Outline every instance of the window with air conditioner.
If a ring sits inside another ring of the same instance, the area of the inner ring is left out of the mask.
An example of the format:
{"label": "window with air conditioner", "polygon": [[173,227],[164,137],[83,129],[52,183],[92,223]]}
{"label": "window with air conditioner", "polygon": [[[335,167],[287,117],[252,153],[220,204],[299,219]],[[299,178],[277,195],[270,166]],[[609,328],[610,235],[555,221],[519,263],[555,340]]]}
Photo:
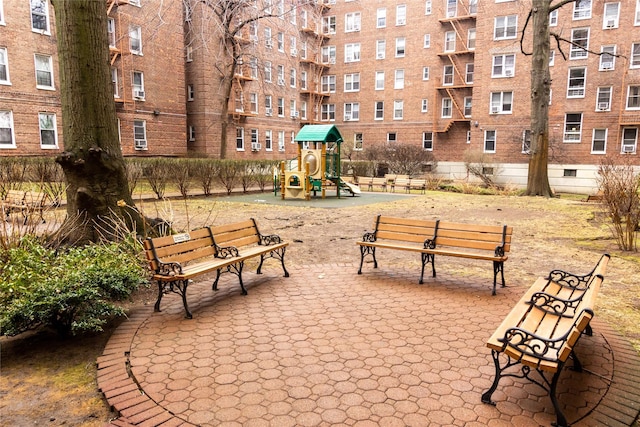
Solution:
{"label": "window with air conditioner", "polygon": [[503,92],[492,92],[490,97],[491,101],[491,114],[511,114],[513,107],[513,92],[509,91],[505,91]]}
{"label": "window with air conditioner", "polygon": [[600,50],[601,54],[599,60],[599,71],[609,71],[614,69],[615,65],[616,45],[603,45]]}
{"label": "window with air conditioner", "polygon": [[492,59],[492,78],[497,78],[510,77],[514,75],[515,67],[515,54],[504,54],[502,55],[494,55]]}
{"label": "window with air conditioner", "polygon": [[396,25],[399,26],[406,25],[407,11],[407,6],[403,4],[396,6]]}
{"label": "window with air conditioner", "polygon": [[134,148],[137,150],[147,150],[146,122],[147,121],[141,120],[134,120],[133,126],[134,136]]}
{"label": "window with air conditioner", "polygon": [[132,85],[133,95],[134,99],[139,100],[144,100],[145,96],[144,83],[144,76],[142,72],[134,71],[132,75]]}
{"label": "window with air conditioner", "polygon": [[606,87],[598,87],[597,89],[596,102],[597,100],[596,111],[609,111],[610,109],[612,94],[612,86]]}
{"label": "window with air conditioner", "polygon": [[632,128],[624,128],[622,134],[622,138],[621,153],[632,154],[636,152],[638,132],[638,127]]}

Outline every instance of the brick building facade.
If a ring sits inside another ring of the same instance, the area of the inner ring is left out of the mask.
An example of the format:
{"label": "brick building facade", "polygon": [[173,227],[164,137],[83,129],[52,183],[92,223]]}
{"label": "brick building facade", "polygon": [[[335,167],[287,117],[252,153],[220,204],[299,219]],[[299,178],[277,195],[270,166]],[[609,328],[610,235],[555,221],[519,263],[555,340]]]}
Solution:
{"label": "brick building facade", "polygon": [[[236,11],[229,29],[234,37],[223,42],[214,10],[197,1],[113,0],[107,4],[112,30],[112,65],[124,155],[203,155],[213,157],[287,159],[297,153],[292,137],[306,123],[336,123],[350,148],[364,152],[375,144],[412,143],[431,151],[438,162],[436,173],[450,179],[468,179],[464,161],[470,159],[481,162],[499,184],[526,185],[530,119],[530,57],[523,53],[531,50],[531,28],[526,29],[521,51],[520,38],[531,4],[509,0],[247,0],[247,5]],[[552,96],[549,109],[550,157],[549,174],[552,188],[567,191],[593,191],[598,164],[606,157],[628,156],[638,166],[638,135],[640,127],[640,0],[581,0],[566,5],[550,15],[551,31],[572,42],[551,46]],[[47,10],[49,33],[34,29],[43,22],[36,10],[45,0],[18,0],[0,0],[0,131],[2,154],[40,154],[60,150],[62,143],[52,11]],[[44,144],[37,132],[51,140],[46,131],[53,113],[57,131],[57,144]],[[40,79],[52,79],[52,88],[34,84],[35,66]],[[13,145],[6,146],[6,126],[11,126]],[[231,91],[225,114],[225,89],[231,81]],[[47,74],[46,57],[50,57],[51,75]],[[235,58],[235,73],[228,72]],[[225,125],[227,138],[220,140]]]}

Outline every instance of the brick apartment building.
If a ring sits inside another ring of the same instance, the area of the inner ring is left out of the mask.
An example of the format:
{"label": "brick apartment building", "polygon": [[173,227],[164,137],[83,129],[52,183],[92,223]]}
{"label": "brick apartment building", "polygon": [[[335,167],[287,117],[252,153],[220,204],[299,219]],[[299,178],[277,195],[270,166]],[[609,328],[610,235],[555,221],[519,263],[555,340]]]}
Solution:
{"label": "brick apartment building", "polygon": [[[162,155],[181,156],[186,154],[186,99],[184,75],[184,43],[182,7],[180,2],[153,0],[109,0],[104,2],[108,21],[111,67],[121,144],[124,155]],[[55,155],[64,150],[54,11],[49,0],[0,0],[0,155]]]}
{"label": "brick apartment building", "polygon": [[[157,0],[114,0],[108,4],[115,92],[124,155],[204,155],[213,157],[286,159],[295,156],[294,135],[306,123],[332,123],[338,125],[347,145],[364,152],[374,144],[412,143],[432,151],[439,164],[435,172],[450,179],[466,179],[465,157],[481,158],[487,173],[493,173],[497,182],[522,186],[526,183],[530,119],[530,57],[521,53],[520,38],[531,3],[511,0],[253,0],[233,19],[245,23],[230,41],[222,42],[222,32],[215,30],[213,10],[194,0],[165,2]],[[606,157],[629,155],[635,164],[640,165],[637,152],[640,123],[640,0],[583,0],[565,5],[550,16],[551,30],[574,44],[551,45],[552,98],[550,104],[550,183],[559,191],[593,191],[598,163]],[[41,31],[38,7],[45,0],[25,0],[0,0],[0,139],[0,154],[40,154],[50,145],[43,113],[60,115],[56,86],[42,88],[48,56],[51,70],[56,70],[55,29],[51,27],[52,11],[47,11],[49,31]],[[14,143],[4,151],[3,127],[10,126]],[[523,45],[525,51],[531,51],[531,30],[527,29]],[[227,82],[231,82],[230,100],[224,107]],[[230,75],[227,68],[236,59],[235,71]],[[39,82],[34,86],[34,60]],[[262,14],[273,16],[245,22]],[[62,146],[60,132],[54,151]],[[221,141],[223,123],[228,137]]]}

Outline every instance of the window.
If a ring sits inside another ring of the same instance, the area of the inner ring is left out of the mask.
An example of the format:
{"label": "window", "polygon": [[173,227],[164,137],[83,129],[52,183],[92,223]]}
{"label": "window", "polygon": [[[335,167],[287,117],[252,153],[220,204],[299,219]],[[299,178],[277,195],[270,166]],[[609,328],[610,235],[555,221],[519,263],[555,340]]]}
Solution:
{"label": "window", "polygon": [[0,0],[0,25],[5,25],[4,17],[3,4],[3,0]]}
{"label": "window", "polygon": [[452,116],[452,102],[451,98],[446,97],[442,99],[441,117],[444,118],[451,118]]}
{"label": "window", "polygon": [[397,140],[397,134],[394,132],[391,132],[387,133],[387,142],[388,144],[395,143]]}
{"label": "window", "polygon": [[291,36],[290,39],[290,55],[294,57],[295,57],[298,55],[297,44],[297,39],[295,36]]}
{"label": "window", "polygon": [[395,69],[394,89],[404,89],[404,70],[402,69],[397,69],[396,71]]}
{"label": "window", "polygon": [[582,113],[567,113],[565,116],[565,121],[563,141],[568,143],[575,142],[580,142],[581,138],[582,117]]}
{"label": "window", "polygon": [[405,55],[406,38],[404,37],[399,37],[397,38],[396,39],[396,43],[395,56],[398,57],[404,57]]}
{"label": "window", "polygon": [[386,27],[386,8],[380,8],[376,10],[378,11],[377,12],[376,27],[378,28],[382,28]]}
{"label": "window", "polygon": [[111,74],[111,78],[114,98],[118,98],[120,97],[119,93],[118,72],[117,68],[111,68],[110,70]]}
{"label": "window", "polygon": [[191,46],[187,46],[186,49],[186,62],[192,62],[193,60],[193,47]]}
{"label": "window", "polygon": [[421,112],[425,113],[428,112],[428,100],[426,99],[422,99],[421,102]]}
{"label": "window", "polygon": [[577,169],[564,169],[563,173],[563,177],[577,177]]}
{"label": "window", "polygon": [[295,88],[296,86],[297,75],[297,71],[295,68],[291,68],[290,71],[290,82],[289,80],[290,87]]}
{"label": "window", "polygon": [[307,71],[302,70],[300,74],[300,86],[302,90],[307,90],[308,88],[308,75]]}
{"label": "window", "polygon": [[426,0],[425,3],[425,15],[431,15],[432,11],[432,0]]}
{"label": "window", "polygon": [[597,94],[596,111],[610,111],[611,107],[612,87],[598,87]]}
{"label": "window", "polygon": [[634,25],[636,26],[640,25],[640,0],[636,0],[636,9],[635,14]]}
{"label": "window", "polygon": [[394,103],[394,115],[393,119],[396,120],[402,120],[403,118],[403,110],[404,104],[403,100],[395,100]]}
{"label": "window", "polygon": [[620,3],[604,3],[603,29],[611,29],[619,27],[619,21]]}
{"label": "window", "polygon": [[636,151],[638,128],[623,128],[623,134],[621,148],[622,153],[635,153]]}
{"label": "window", "polygon": [[471,117],[472,113],[472,97],[468,96],[464,98],[464,116],[468,118]]}
{"label": "window", "polygon": [[430,74],[430,69],[427,65],[426,67],[423,67],[422,79],[426,81],[427,80],[429,80]]}
{"label": "window", "polygon": [[13,118],[12,111],[0,111],[0,148],[15,148],[15,134],[13,124]]}
{"label": "window", "polygon": [[295,119],[299,118],[299,113],[297,110],[297,100],[295,99],[291,99],[290,102],[290,117]]}
{"label": "window", "polygon": [[549,57],[549,65],[550,67],[554,65],[555,57],[555,50],[550,50]]}
{"label": "window", "polygon": [[432,151],[433,149],[433,132],[423,132],[422,143],[422,144],[424,150]]}
{"label": "window", "polygon": [[188,141],[190,142],[194,142],[196,139],[195,126],[191,125],[189,125],[188,128]]}
{"label": "window", "polygon": [[326,34],[335,34],[336,32],[336,16],[326,16],[324,17],[323,18],[323,33]]}
{"label": "window", "polygon": [[321,57],[322,63],[335,63],[336,61],[336,47],[334,46],[324,46],[323,48],[322,46]]}
{"label": "window", "polygon": [[485,130],[484,137],[484,152],[487,153],[495,153],[496,151],[496,131],[494,130]]}
{"label": "window", "polygon": [[640,109],[640,85],[630,85],[628,88],[627,100],[626,109],[631,109],[635,110]]}
{"label": "window", "polygon": [[386,50],[386,41],[384,40],[377,40],[376,43],[376,59],[383,59],[385,58]]}
{"label": "window", "polygon": [[601,50],[602,54],[600,56],[599,71],[607,71],[614,70],[615,66],[616,45],[605,45],[601,46]]}
{"label": "window", "polygon": [[285,83],[285,78],[284,80],[285,75],[284,66],[282,65],[278,65],[277,68],[277,84],[281,86],[283,86]]}
{"label": "window", "polygon": [[48,55],[42,55],[36,54],[35,57],[36,81],[36,87],[40,89],[54,89],[53,68],[52,57]]}
{"label": "window", "polygon": [[640,68],[640,43],[633,43],[632,46],[631,53],[631,57],[630,68]]}
{"label": "window", "polygon": [[264,73],[265,79],[264,77],[265,82],[272,82],[272,66],[271,62],[267,61],[265,63]]}
{"label": "window", "polygon": [[576,0],[574,4],[573,17],[574,20],[585,19],[591,18],[591,0]]}
{"label": "window", "polygon": [[474,63],[467,63],[466,65],[465,78],[465,83],[469,85],[473,84],[474,80]]}
{"label": "window", "polygon": [[406,25],[406,14],[407,8],[406,10],[406,5],[402,4],[403,5],[397,5],[396,8],[396,25],[399,26]]}
{"label": "window", "polygon": [[285,102],[284,98],[280,97],[278,97],[277,100],[277,113],[279,117],[284,117],[285,113]]}
{"label": "window", "polygon": [[336,76],[334,75],[323,75],[321,78],[321,92],[324,93],[335,93],[336,89]]}
{"label": "window", "polygon": [[352,74],[345,74],[344,79],[344,91],[347,92],[356,92],[360,90],[360,74],[358,73],[354,73]]}
{"label": "window", "polygon": [[344,106],[344,121],[358,121],[359,119],[359,103],[345,103]]}
{"label": "window", "polygon": [[457,0],[446,0],[446,16],[447,18],[451,18],[457,16]]}
{"label": "window", "polygon": [[272,96],[270,95],[266,95],[265,98],[265,116],[272,116],[273,114],[272,100]]}
{"label": "window", "polygon": [[454,52],[456,48],[456,35],[455,31],[447,31],[445,33],[444,48],[444,52]]}
{"label": "window", "polygon": [[268,151],[272,151],[273,149],[273,143],[272,130],[266,130],[265,133],[265,150]]}
{"label": "window", "polygon": [[375,76],[375,90],[384,90],[385,71],[376,71]]}
{"label": "window", "polygon": [[506,54],[504,55],[497,55],[493,56],[492,78],[512,77],[515,73],[515,54]]}
{"label": "window", "polygon": [[259,113],[258,112],[258,94],[254,92],[249,94],[250,107],[250,111],[255,114]]}
{"label": "window", "polygon": [[382,101],[376,101],[375,104],[375,114],[374,119],[377,120],[383,120],[384,118],[384,102]]}
{"label": "window", "polygon": [[589,28],[575,28],[577,29],[572,29],[571,38],[570,55],[570,59],[579,59],[586,58],[588,54],[587,50],[589,47]]}
{"label": "window", "polygon": [[272,39],[272,30],[270,27],[266,27],[265,30],[264,39],[265,37],[265,47],[269,49],[272,49],[273,44]]}
{"label": "window", "polygon": [[49,34],[49,19],[48,4],[48,0],[30,0],[31,18],[32,31],[39,32],[45,34]]}
{"label": "window", "polygon": [[529,154],[531,150],[531,129],[527,129],[523,131],[522,144],[522,153]]}
{"label": "window", "polygon": [[361,12],[354,12],[352,13],[347,13],[345,16],[345,32],[353,32],[360,31],[361,23]]}
{"label": "window", "polygon": [[360,60],[360,43],[351,43],[345,45],[345,63],[361,61]]}
{"label": "window", "polygon": [[445,65],[443,69],[443,84],[444,86],[453,85],[454,77],[453,72],[454,74],[454,66],[452,65]]}
{"label": "window", "polygon": [[285,133],[282,129],[281,131],[278,131],[278,150],[281,152],[285,151]]}
{"label": "window", "polygon": [[491,92],[491,107],[490,114],[512,114],[513,92],[507,91],[509,92]]}
{"label": "window", "polygon": [[426,48],[430,48],[430,34],[425,34],[424,37],[423,47]]}
{"label": "window", "polygon": [[466,133],[466,144],[470,144],[471,142],[471,132],[469,129]]}
{"label": "window", "polygon": [[115,22],[114,18],[109,17],[107,20],[108,37],[109,45],[110,48],[116,48],[116,33]]}
{"label": "window", "polygon": [[322,104],[321,109],[321,121],[335,121],[335,104]]}
{"label": "window", "polygon": [[129,31],[129,42],[130,52],[137,55],[142,55],[142,46],[141,31],[141,27],[137,26],[130,26]]}
{"label": "window", "polygon": [[142,120],[134,120],[133,124],[134,138],[134,150],[147,150],[146,125],[146,121]]}
{"label": "window", "polygon": [[280,32],[278,32],[277,35],[277,48],[279,52],[284,52],[284,33]]}
{"label": "window", "polygon": [[258,65],[257,58],[251,58],[249,63],[250,75],[252,79],[257,79],[258,77]]}
{"label": "window", "polygon": [[236,127],[236,149],[239,151],[244,151],[244,128],[240,127]]}
{"label": "window", "polygon": [[6,85],[10,85],[8,59],[7,48],[0,48],[0,84]]}
{"label": "window", "polygon": [[591,152],[593,154],[602,154],[606,153],[607,131],[606,127],[605,129],[593,129],[592,143]]}
{"label": "window", "polygon": [[259,138],[258,129],[250,129],[250,137],[251,147],[252,151],[258,151],[260,146],[259,145]]}
{"label": "window", "polygon": [[557,26],[558,24],[558,11],[557,9],[550,12],[549,17],[549,26]]}
{"label": "window", "polygon": [[586,67],[579,67],[577,68],[570,68],[568,74],[568,81],[567,98],[581,98],[585,96],[586,80]]}
{"label": "window", "polygon": [[301,119],[307,119],[307,101],[301,101],[300,108],[300,115]]}
{"label": "window", "polygon": [[516,38],[517,32],[517,15],[512,15],[508,16],[504,16],[496,17],[494,21],[494,39],[497,40],[512,39]]}
{"label": "window", "polygon": [[132,75],[132,80],[133,98],[140,100],[144,100],[145,96],[144,85],[144,77],[142,72],[134,71]]}
{"label": "window", "polygon": [[355,133],[354,136],[354,150],[359,151],[361,151],[363,148],[363,133]]}
{"label": "window", "polygon": [[468,30],[467,41],[467,49],[470,50],[475,50],[476,40],[476,28],[472,28]]}

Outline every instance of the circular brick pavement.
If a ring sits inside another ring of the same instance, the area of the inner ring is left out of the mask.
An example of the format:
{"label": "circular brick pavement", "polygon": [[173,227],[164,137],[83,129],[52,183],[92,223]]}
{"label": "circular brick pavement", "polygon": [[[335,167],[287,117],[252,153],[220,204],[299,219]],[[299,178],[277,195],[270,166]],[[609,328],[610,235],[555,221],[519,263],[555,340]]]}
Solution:
{"label": "circular brick pavement", "polygon": [[[210,282],[201,280],[189,287],[188,299],[195,318],[186,320],[179,296],[165,296],[163,313],[152,313],[148,308],[124,324],[112,338],[99,362],[98,382],[107,399],[123,416],[112,425],[192,425],[301,426],[334,425],[360,426],[509,425],[527,426],[548,425],[556,419],[547,392],[525,380],[503,378],[493,397],[496,407],[480,403],[480,395],[490,386],[495,370],[485,342],[526,288],[515,285],[498,289],[498,295],[493,297],[485,278],[430,278],[418,286],[416,266],[374,270],[369,267],[359,276],[355,264],[291,266],[291,278],[282,278],[274,268],[260,276],[247,271],[245,282],[250,294],[242,297],[235,275],[222,275],[219,292],[210,291]],[[595,321],[594,336],[581,339],[576,351],[585,369],[582,373],[564,370],[557,393],[568,421],[583,425],[629,425],[640,398],[637,386],[627,402],[629,415],[626,419],[611,415],[617,405],[608,403],[617,355],[622,354],[631,368],[640,366],[637,354],[614,339],[609,329]],[[127,385],[120,366],[126,367],[126,376],[135,384],[136,390]]]}

